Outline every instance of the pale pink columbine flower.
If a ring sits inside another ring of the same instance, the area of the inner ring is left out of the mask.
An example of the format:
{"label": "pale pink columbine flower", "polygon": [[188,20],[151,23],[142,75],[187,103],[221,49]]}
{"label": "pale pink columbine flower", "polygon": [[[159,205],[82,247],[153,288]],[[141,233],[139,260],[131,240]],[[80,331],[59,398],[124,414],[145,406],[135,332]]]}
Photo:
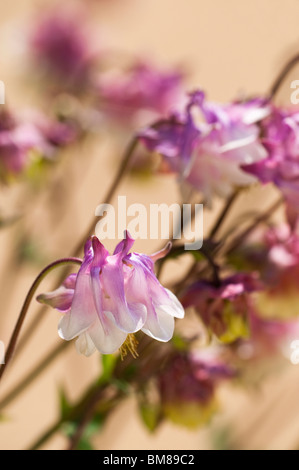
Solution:
{"label": "pale pink columbine flower", "polygon": [[38,296],[38,301],[48,304],[64,313],[59,325],[59,335],[66,340],[71,340],[77,336],[77,350],[88,357],[97,348],[102,354],[109,354],[117,350],[125,341],[128,333],[134,333],[140,330],[157,340],[165,342],[171,339],[174,329],[174,317],[183,318],[184,311],[182,306],[174,295],[160,284],[154,273],[154,264],[155,260],[165,255],[168,250],[151,256],[135,253],[128,253],[134,242],[127,232],[125,239],[117,245],[112,256],[95,236],[86,242],[84,259],[78,274],[72,274],[56,291]]}
{"label": "pale pink columbine flower", "polygon": [[[168,119],[157,123],[139,133],[140,138],[149,150],[158,152],[164,157],[170,169],[180,176],[181,181],[202,192],[209,203],[214,194],[224,197],[229,196],[235,188],[247,186],[258,180],[243,170],[243,165],[247,165],[265,158],[267,153],[260,140],[257,122],[265,117],[269,111],[266,105],[261,100],[253,100],[243,103],[236,103],[221,105],[206,101],[203,91],[196,91],[190,95],[188,103],[184,112],[175,114]],[[201,119],[196,118],[195,112],[200,112]]]}

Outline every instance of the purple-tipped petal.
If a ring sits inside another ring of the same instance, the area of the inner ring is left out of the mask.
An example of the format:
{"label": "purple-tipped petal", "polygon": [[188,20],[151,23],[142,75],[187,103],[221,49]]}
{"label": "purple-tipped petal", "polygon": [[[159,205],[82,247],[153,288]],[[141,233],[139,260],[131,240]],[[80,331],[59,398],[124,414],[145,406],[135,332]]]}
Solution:
{"label": "purple-tipped petal", "polygon": [[71,307],[73,299],[74,294],[74,290],[77,276],[77,274],[72,274],[68,276],[61,286],[57,289],[53,291],[46,294],[42,294],[37,297],[37,301],[41,303],[46,304],[56,309],[61,312],[65,313],[69,311]]}
{"label": "purple-tipped petal", "polygon": [[73,300],[70,313],[62,318],[59,325],[59,335],[66,340],[70,340],[77,336],[89,328],[94,322],[97,317],[97,314],[91,287],[90,278],[90,261],[87,257],[82,264],[78,273]]}
{"label": "purple-tipped petal", "polygon": [[113,254],[115,255],[119,253],[121,253],[121,256],[124,257],[128,254],[133,245],[135,241],[130,235],[130,234],[126,229],[124,236],[124,240],[121,241],[116,247]]}

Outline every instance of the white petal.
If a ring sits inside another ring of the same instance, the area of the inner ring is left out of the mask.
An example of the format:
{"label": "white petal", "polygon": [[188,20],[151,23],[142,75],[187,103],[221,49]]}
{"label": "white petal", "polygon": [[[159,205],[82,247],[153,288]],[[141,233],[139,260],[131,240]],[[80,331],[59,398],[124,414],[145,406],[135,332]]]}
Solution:
{"label": "white petal", "polygon": [[160,308],[156,308],[156,319],[152,313],[148,316],[147,320],[142,330],[144,333],[153,338],[160,341],[165,342],[169,341],[173,335],[175,322],[174,321],[174,317],[170,315]]}
{"label": "white petal", "polygon": [[103,354],[109,354],[113,353],[118,350],[125,340],[127,336],[127,333],[119,329],[115,322],[113,317],[110,312],[103,312],[103,318],[104,326],[98,318],[91,328],[89,328],[88,333],[97,350]]}
{"label": "white petal", "polygon": [[[84,315],[78,316],[71,315],[71,312],[63,316],[60,320],[58,326],[58,333],[61,338],[67,341],[69,341],[78,336],[85,331],[91,326],[91,321],[84,322]],[[83,318],[81,322],[82,316]]]}
{"label": "white petal", "polygon": [[78,275],[74,296],[70,312],[61,319],[58,332],[61,337],[66,340],[70,340],[87,330],[97,319],[97,314],[92,292],[89,273],[81,272]]}
{"label": "white petal", "polygon": [[84,355],[88,357],[93,354],[96,348],[89,335],[87,332],[81,334],[78,338],[76,342],[76,348],[78,353]]}
{"label": "white petal", "polygon": [[164,304],[159,306],[160,310],[161,309],[170,315],[175,317],[178,318],[184,318],[184,313],[185,315],[184,309],[182,305],[179,301],[178,299],[169,289],[165,288],[170,298],[170,300],[169,304],[165,305]]}

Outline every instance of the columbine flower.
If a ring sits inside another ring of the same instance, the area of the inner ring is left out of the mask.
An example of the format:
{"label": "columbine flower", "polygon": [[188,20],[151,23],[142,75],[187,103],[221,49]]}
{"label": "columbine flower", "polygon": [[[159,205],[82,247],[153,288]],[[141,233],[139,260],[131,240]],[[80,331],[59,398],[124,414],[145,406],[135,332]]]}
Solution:
{"label": "columbine flower", "polygon": [[63,339],[68,340],[78,337],[77,348],[79,352],[88,356],[93,353],[96,348],[103,354],[109,354],[117,350],[125,341],[128,333],[133,333],[139,330],[156,339],[165,342],[171,339],[174,329],[174,317],[181,318],[185,315],[183,308],[175,296],[161,285],[154,274],[154,261],[165,255],[167,251],[163,251],[151,256],[135,253],[128,253],[134,242],[127,232],[125,239],[117,245],[112,256],[95,236],[88,240],[85,246],[85,255],[79,272],[68,277],[61,287],[55,291],[38,297],[39,301],[47,304],[65,313],[59,324],[59,334]]}
{"label": "columbine flower", "polygon": [[91,71],[94,65],[96,55],[89,36],[82,25],[82,14],[79,12],[66,11],[48,12],[39,19],[32,33],[30,40],[30,45],[32,53],[38,65],[44,67],[47,74],[51,74],[64,89],[68,87],[74,87],[78,90],[85,89],[90,83],[90,78]]}
{"label": "columbine flower", "polygon": [[[243,170],[242,165],[247,165],[265,158],[267,154],[259,139],[259,128],[255,123],[264,118],[269,111],[262,101],[254,100],[244,103],[236,103],[225,105],[210,103],[206,101],[203,92],[198,91],[191,94],[185,112],[172,115],[169,120],[164,121],[144,130],[139,133],[140,138],[149,150],[159,152],[168,163],[170,169],[179,174],[182,180],[203,193],[209,203],[214,192],[223,198],[230,195],[234,188],[249,185],[258,180]],[[200,111],[203,117],[202,121],[196,123],[194,111]]]}
{"label": "columbine flower", "polygon": [[231,378],[235,375],[234,371],[213,354],[206,351],[205,353],[201,352],[193,353],[178,353],[167,367],[158,377],[158,387],[160,394],[163,413],[175,423],[184,425],[188,427],[193,428],[206,423],[210,418],[216,408],[215,392],[218,384],[225,379]]}
{"label": "columbine flower", "polygon": [[273,108],[270,116],[262,123],[263,141],[268,150],[268,158],[252,165],[244,167],[244,170],[249,172],[257,177],[262,183],[272,183],[278,187],[282,192],[291,208],[298,213],[299,201],[299,112]]}
{"label": "columbine flower", "polygon": [[[144,121],[148,122],[152,119],[165,114],[177,103],[182,95],[181,88],[183,78],[182,73],[175,71],[161,71],[146,63],[138,62],[127,71],[118,76],[103,76],[99,83],[99,92],[101,109],[114,120],[120,121],[122,125],[130,123],[144,125]],[[143,121],[141,124],[140,119]]]}
{"label": "columbine flower", "polygon": [[222,342],[232,342],[241,337],[247,337],[249,333],[248,322],[248,316],[252,309],[251,299],[249,294],[259,288],[259,284],[253,275],[239,273],[222,280],[220,285],[218,286],[206,281],[199,281],[189,287],[184,293],[181,300],[185,308],[193,306],[210,332],[215,334]]}

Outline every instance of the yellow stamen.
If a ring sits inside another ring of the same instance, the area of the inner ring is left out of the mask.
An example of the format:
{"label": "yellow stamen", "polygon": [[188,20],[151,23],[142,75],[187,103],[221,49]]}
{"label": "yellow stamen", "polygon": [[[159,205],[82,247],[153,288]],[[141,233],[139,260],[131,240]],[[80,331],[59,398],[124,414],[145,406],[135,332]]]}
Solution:
{"label": "yellow stamen", "polygon": [[137,348],[138,346],[138,342],[134,334],[128,334],[126,339],[125,341],[120,348],[120,352],[121,360],[123,360],[127,355],[129,351],[135,360],[138,356]]}

